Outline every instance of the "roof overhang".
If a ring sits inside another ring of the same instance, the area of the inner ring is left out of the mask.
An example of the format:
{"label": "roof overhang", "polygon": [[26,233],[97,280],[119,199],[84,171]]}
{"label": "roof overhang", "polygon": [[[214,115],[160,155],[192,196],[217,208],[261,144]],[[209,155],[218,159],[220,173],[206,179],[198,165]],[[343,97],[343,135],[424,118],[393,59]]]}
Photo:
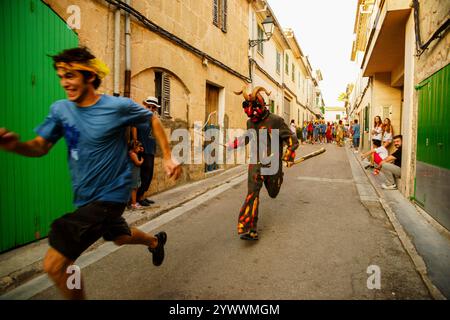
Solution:
{"label": "roof overhang", "polygon": [[391,80],[398,83],[403,81],[403,76],[398,76],[403,74],[404,65],[405,37],[406,24],[411,12],[408,1],[388,1],[380,15],[379,21],[375,27],[369,41],[363,62],[362,69],[364,77],[372,76],[376,73],[392,72],[396,74],[396,79]]}

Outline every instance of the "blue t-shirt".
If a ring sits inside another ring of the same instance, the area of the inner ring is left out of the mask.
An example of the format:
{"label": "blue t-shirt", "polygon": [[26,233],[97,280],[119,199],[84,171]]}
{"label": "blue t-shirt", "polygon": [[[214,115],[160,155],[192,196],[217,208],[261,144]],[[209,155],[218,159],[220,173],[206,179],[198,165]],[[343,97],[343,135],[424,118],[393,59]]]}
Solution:
{"label": "blue t-shirt", "polygon": [[314,129],[314,133],[315,135],[318,134],[319,130],[319,125],[315,124],[314,127],[313,131]]}
{"label": "blue t-shirt", "polygon": [[94,201],[108,201],[122,203],[126,203],[129,197],[131,184],[131,166],[128,156],[125,134],[126,127],[151,120],[152,112],[137,104],[129,98],[117,97],[102,95],[97,103],[89,107],[78,107],[75,103],[68,100],[61,100],[54,103],[51,107],[50,112],[43,124],[35,129],[36,133],[48,141],[54,144],[64,135],[68,148],[68,161],[72,179],[75,206],[80,207]]}
{"label": "blue t-shirt", "polygon": [[137,138],[143,145],[144,150],[144,154],[148,154],[153,155],[156,153],[156,141],[152,134],[152,127],[150,123],[151,122],[145,122],[137,125],[136,124],[137,134]]}
{"label": "blue t-shirt", "polygon": [[360,138],[360,125],[358,124],[354,124],[353,127],[353,138]]}

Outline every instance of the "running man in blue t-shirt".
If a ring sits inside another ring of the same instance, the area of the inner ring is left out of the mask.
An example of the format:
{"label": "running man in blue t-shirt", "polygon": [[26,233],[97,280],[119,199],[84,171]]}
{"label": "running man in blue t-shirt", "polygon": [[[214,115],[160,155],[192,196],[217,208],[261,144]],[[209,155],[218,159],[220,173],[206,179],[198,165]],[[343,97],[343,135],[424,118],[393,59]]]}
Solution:
{"label": "running man in blue t-shirt", "polygon": [[66,92],[68,99],[57,101],[51,106],[49,114],[45,120],[36,130],[37,135],[34,139],[20,143],[18,135],[0,127],[0,147],[5,150],[29,157],[39,157],[47,154],[60,138],[64,137],[68,148],[68,159],[74,194],[74,204],[78,209],[55,220],[48,235],[50,247],[44,259],[44,269],[66,297],[72,299],[84,299],[84,289],[69,289],[66,284],[69,276],[67,269],[84,251],[101,237],[118,245],[131,244],[144,244],[152,254],[153,265],[161,265],[164,258],[164,247],[167,237],[166,232],[160,232],[153,237],[135,228],[130,228],[122,216],[130,195],[131,181],[131,169],[127,154],[126,135],[126,128],[147,121],[151,123],[154,135],[162,150],[164,167],[167,174],[176,179],[181,175],[181,166],[171,158],[171,152],[168,140],[158,117],[152,117],[152,112],[140,106],[130,99],[99,94],[95,92],[109,71],[106,65],[89,52],[86,48],[72,48],[52,57],[60,83]]}

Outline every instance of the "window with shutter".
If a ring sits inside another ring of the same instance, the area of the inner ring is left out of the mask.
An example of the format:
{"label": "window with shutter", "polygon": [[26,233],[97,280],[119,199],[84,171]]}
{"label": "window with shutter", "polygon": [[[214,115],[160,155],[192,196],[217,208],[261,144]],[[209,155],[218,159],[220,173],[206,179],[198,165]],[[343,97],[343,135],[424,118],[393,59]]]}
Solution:
{"label": "window with shutter", "polygon": [[162,100],[161,102],[163,116],[170,117],[170,77],[167,73],[163,73],[162,76]]}
{"label": "window with shutter", "polygon": [[285,72],[287,76],[289,73],[289,57],[286,53],[285,60]]}
{"label": "window with shutter", "polygon": [[292,62],[292,74],[291,79],[292,77],[292,82],[296,83],[295,82],[295,66]]}
{"label": "window with shutter", "polygon": [[276,53],[276,71],[279,75],[281,71],[281,55],[277,50]]}
{"label": "window with shutter", "polygon": [[[257,27],[257,31],[258,37],[259,40],[264,39],[264,32],[262,28],[258,25]],[[263,42],[259,42],[257,45],[257,50],[262,56],[264,53],[264,44]]]}
{"label": "window with shutter", "polygon": [[221,0],[221,28],[223,32],[227,32],[227,0]]}
{"label": "window with shutter", "polygon": [[213,0],[213,24],[218,27],[219,27],[219,0]]}

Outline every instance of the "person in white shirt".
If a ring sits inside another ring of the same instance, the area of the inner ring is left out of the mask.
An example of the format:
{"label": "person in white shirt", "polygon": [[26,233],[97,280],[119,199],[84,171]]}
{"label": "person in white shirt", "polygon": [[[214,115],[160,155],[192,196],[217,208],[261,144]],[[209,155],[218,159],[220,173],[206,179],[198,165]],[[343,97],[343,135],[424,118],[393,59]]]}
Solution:
{"label": "person in white shirt", "polygon": [[386,149],[392,144],[393,136],[393,127],[389,118],[385,118],[383,125],[383,129],[382,144]]}
{"label": "person in white shirt", "polygon": [[374,119],[374,126],[371,133],[372,133],[372,141],[375,140],[377,140],[381,142],[382,138],[383,128],[382,121],[380,116],[376,116]]}
{"label": "person in white shirt", "polygon": [[296,128],[298,127],[296,127],[294,119],[292,119],[290,123],[290,129],[293,134],[296,134]]}
{"label": "person in white shirt", "polygon": [[[382,140],[383,128],[383,124],[380,116],[376,116],[375,115],[373,128],[371,132],[372,144],[376,143],[375,142],[381,146]],[[372,168],[374,165],[374,161],[373,152],[370,159],[371,164]],[[375,151],[374,150],[373,146],[371,151]]]}

